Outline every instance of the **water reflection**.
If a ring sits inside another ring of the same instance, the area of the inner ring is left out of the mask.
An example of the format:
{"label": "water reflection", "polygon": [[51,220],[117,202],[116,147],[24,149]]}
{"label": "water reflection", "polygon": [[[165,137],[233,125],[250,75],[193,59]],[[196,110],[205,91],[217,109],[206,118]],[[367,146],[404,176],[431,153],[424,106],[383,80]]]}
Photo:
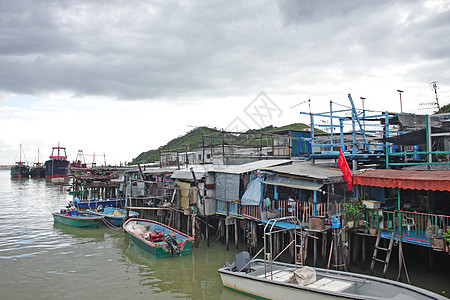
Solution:
{"label": "water reflection", "polygon": [[235,251],[226,251],[221,243],[211,243],[209,248],[205,245],[201,243],[199,248],[193,249],[193,254],[180,257],[175,257],[158,259],[142,251],[129,242],[127,247],[124,251],[124,259],[129,268],[136,268],[140,277],[139,284],[150,289],[154,294],[169,292],[177,297],[196,299],[216,299],[222,296],[229,300],[231,296],[235,299],[249,299],[245,296],[231,292],[222,293],[223,289],[219,274],[216,270],[224,264],[225,260],[234,260]]}
{"label": "water reflection", "polygon": [[72,237],[80,239],[88,239],[85,241],[92,242],[96,242],[104,240],[104,231],[97,228],[81,228],[70,226],[64,224],[58,223],[54,223],[53,227],[54,227],[56,233],[60,235],[66,235],[67,240],[72,238]]}

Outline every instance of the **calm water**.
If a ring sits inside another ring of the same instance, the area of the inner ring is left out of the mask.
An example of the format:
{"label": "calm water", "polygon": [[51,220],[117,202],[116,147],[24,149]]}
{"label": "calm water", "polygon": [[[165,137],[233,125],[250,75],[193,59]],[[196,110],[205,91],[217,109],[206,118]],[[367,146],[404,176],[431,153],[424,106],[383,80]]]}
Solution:
{"label": "calm water", "polygon": [[[58,211],[66,205],[71,199],[67,192],[41,179],[11,180],[9,171],[0,170],[0,299],[78,299],[83,297],[92,298],[127,299],[185,299],[251,299],[223,288],[217,269],[223,265],[225,261],[233,261],[236,251],[233,246],[228,252],[223,244],[211,242],[209,249],[203,242],[193,250],[193,254],[180,258],[156,259],[142,252],[132,245],[128,237],[120,230],[113,230],[108,228],[90,229],[78,229],[54,224],[51,212]],[[442,253],[437,257],[435,272],[428,272],[426,262],[423,258],[428,252],[405,246],[409,275],[413,284],[423,287],[446,296],[450,295],[449,256]],[[389,270],[388,278],[395,279],[398,271],[397,258],[394,251]],[[355,272],[367,272],[368,264],[364,271],[361,266],[352,268]],[[323,263],[319,257],[319,264]]]}
{"label": "calm water", "polygon": [[193,250],[193,254],[171,259],[156,259],[142,252],[131,244],[130,240],[122,231],[105,228],[95,229],[78,229],[54,224],[51,212],[58,211],[66,205],[71,199],[67,192],[61,191],[59,187],[40,179],[18,180],[11,180],[9,171],[0,171],[0,299],[50,299],[63,298],[67,299],[94,298],[127,299],[181,299],[249,299],[248,297],[223,289],[217,269],[223,265],[226,260],[233,260],[236,250],[227,251],[221,243],[211,243],[209,249],[203,244]]}

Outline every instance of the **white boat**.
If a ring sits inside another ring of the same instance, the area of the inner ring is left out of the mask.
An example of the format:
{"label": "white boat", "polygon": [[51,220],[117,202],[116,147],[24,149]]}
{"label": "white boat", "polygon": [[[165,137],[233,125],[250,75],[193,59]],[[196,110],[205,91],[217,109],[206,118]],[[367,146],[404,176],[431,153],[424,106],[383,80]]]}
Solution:
{"label": "white boat", "polygon": [[[265,253],[266,259],[250,259],[250,255],[245,251],[236,255],[236,259],[232,265],[228,264],[218,270],[224,287],[239,292],[255,297],[265,299],[328,299],[337,297],[347,299],[369,299],[373,300],[386,299],[404,300],[409,299],[448,299],[440,295],[418,287],[386,279],[366,275],[334,270],[306,267],[296,263],[292,264],[277,262],[272,257],[270,251]],[[263,250],[271,248],[269,242],[276,221],[273,221],[271,226],[266,225],[264,247],[255,257]]]}

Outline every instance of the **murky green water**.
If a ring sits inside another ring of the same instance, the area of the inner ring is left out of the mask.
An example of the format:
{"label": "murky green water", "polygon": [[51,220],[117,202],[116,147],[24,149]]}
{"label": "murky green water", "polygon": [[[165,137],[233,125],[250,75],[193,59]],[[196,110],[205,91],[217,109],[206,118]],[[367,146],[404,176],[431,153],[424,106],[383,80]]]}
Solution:
{"label": "murky green water", "polygon": [[71,199],[67,192],[43,180],[11,180],[9,171],[0,171],[0,299],[73,299],[88,298],[133,299],[185,299],[250,299],[245,296],[226,290],[222,286],[217,269],[223,265],[226,260],[233,260],[236,250],[227,251],[221,243],[211,243],[209,249],[204,243],[194,249],[192,255],[187,255],[180,258],[156,259],[134,247],[127,236],[120,230],[113,230],[108,228],[90,229],[80,229],[59,225],[54,225],[51,213],[64,207]]}

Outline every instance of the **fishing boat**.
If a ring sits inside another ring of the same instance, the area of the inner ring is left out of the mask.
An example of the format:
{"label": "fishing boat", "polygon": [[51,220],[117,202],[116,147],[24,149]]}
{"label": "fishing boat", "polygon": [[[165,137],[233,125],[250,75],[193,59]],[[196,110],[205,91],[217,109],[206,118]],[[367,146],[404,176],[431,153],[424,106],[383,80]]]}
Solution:
{"label": "fishing boat", "polygon": [[29,166],[25,163],[27,162],[22,161],[22,151],[23,153],[22,145],[20,145],[19,152],[19,161],[15,163],[15,165],[11,167],[11,178],[18,179],[25,178],[29,178]]}
{"label": "fishing boat", "polygon": [[107,225],[112,225],[118,227],[122,226],[123,223],[127,216],[129,215],[130,218],[136,218],[140,215],[139,214],[138,212],[132,211],[127,212],[127,210],[121,208],[113,207],[106,207],[102,210],[97,210],[95,211],[91,209],[87,209],[86,211],[100,216],[103,217],[103,222]]}
{"label": "fishing boat", "polygon": [[[280,228],[273,230],[277,221],[274,219],[267,223],[264,229],[264,247],[251,260],[249,253],[244,251],[236,255],[236,259],[232,264],[228,263],[218,270],[224,287],[245,294],[264,299],[329,299],[333,298],[378,300],[385,299],[446,299],[445,297],[418,287],[386,279],[366,275],[334,270],[307,267],[296,261],[292,264],[277,262],[271,252],[272,234],[280,232]],[[255,258],[264,250],[264,260]],[[294,243],[294,249],[301,248],[296,244],[297,238],[295,234]],[[291,245],[290,243],[281,253]],[[297,252],[294,259],[297,260]]]}
{"label": "fishing boat", "polygon": [[57,147],[52,147],[52,153],[49,158],[45,163],[45,178],[52,180],[56,178],[67,178],[69,173],[69,161],[67,160],[66,149],[65,147],[60,147],[59,142]]}
{"label": "fishing boat", "polygon": [[94,228],[98,226],[102,219],[102,217],[97,215],[85,212],[80,212],[76,210],[64,210],[64,209],[56,213],[52,213],[54,219],[54,223],[59,223],[75,227],[92,227]]}
{"label": "fishing boat", "polygon": [[90,209],[101,208],[110,206],[117,207],[123,207],[125,200],[124,198],[114,198],[98,199],[95,198],[84,201],[74,199],[73,204],[80,209]]}
{"label": "fishing boat", "polygon": [[45,168],[43,164],[39,161],[40,155],[39,150],[38,148],[37,161],[37,162],[33,164],[33,165],[30,170],[31,179],[32,178],[45,178]]}
{"label": "fishing boat", "polygon": [[122,226],[125,232],[127,232],[133,244],[138,248],[148,253],[157,258],[169,257],[186,255],[192,253],[192,244],[194,240],[193,238],[179,231],[168,226],[155,221],[143,219],[131,218],[126,221]]}

